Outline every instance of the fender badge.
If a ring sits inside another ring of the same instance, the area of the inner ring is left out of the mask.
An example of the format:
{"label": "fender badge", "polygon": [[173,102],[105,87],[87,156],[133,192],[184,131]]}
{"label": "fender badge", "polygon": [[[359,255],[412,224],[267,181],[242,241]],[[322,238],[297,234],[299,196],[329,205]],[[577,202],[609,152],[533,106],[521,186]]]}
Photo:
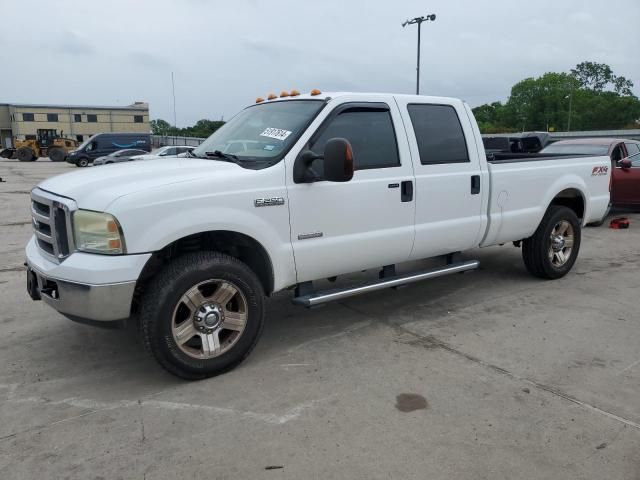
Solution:
{"label": "fender badge", "polygon": [[270,198],[259,198],[254,200],[254,207],[258,207],[277,206],[284,205],[285,201],[283,197],[272,197]]}

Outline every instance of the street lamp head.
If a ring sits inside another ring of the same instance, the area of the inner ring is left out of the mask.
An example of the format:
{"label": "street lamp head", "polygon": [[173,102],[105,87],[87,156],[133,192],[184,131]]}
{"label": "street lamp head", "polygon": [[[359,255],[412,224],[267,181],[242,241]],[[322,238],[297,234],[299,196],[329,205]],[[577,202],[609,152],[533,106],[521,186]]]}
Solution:
{"label": "street lamp head", "polygon": [[405,26],[409,24],[409,20],[407,20],[403,22],[402,25],[403,29],[405,27],[407,27]]}
{"label": "street lamp head", "polygon": [[427,17],[429,20],[434,21],[436,20],[436,15],[434,14],[430,14],[432,15],[428,15]]}

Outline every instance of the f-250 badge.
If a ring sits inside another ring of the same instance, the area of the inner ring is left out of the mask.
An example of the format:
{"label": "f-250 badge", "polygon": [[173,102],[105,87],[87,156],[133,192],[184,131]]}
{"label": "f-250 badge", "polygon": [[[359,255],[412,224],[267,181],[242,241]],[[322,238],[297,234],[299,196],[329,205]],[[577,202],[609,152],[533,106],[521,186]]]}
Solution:
{"label": "f-250 badge", "polygon": [[608,170],[608,166],[597,166],[593,168],[591,176],[602,176],[607,175]]}
{"label": "f-250 badge", "polygon": [[284,205],[285,201],[283,197],[272,197],[270,198],[259,198],[254,200],[254,206],[257,207],[275,206]]}

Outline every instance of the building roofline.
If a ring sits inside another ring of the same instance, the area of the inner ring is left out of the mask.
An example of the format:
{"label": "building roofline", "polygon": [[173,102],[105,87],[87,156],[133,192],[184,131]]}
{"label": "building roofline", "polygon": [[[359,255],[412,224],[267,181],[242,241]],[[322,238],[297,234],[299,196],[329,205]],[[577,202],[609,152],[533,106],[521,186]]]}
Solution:
{"label": "building roofline", "polygon": [[149,105],[146,103],[137,105],[121,106],[112,106],[80,105],[73,105],[51,104],[38,104],[16,103],[0,103],[0,106],[18,107],[25,108],[48,108],[71,109],[101,110],[114,110],[145,111],[149,110]]}

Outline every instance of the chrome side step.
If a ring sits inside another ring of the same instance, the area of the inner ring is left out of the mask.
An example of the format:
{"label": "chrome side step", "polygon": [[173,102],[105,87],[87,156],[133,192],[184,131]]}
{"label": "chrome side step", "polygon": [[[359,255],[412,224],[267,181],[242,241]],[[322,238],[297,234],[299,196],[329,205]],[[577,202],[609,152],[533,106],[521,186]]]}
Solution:
{"label": "chrome side step", "polygon": [[477,269],[479,265],[479,260],[464,261],[466,262],[453,263],[443,267],[406,274],[366,283],[353,287],[342,289],[335,289],[322,291],[293,298],[292,302],[297,305],[312,307],[324,303],[379,290],[412,283],[424,280],[467,271]]}

